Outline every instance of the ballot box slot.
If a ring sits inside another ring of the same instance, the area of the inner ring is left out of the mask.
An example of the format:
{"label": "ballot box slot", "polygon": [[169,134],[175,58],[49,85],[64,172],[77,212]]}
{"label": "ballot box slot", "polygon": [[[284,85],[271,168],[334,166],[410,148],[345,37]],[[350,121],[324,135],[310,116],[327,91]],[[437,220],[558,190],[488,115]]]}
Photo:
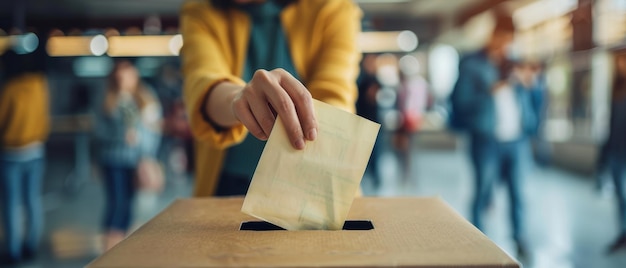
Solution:
{"label": "ballot box slot", "polygon": [[[249,221],[245,222],[242,222],[239,230],[246,231],[284,231],[285,229],[270,223],[263,221]],[[370,220],[349,220],[344,222],[342,230],[350,231],[357,230],[371,230],[375,228]]]}

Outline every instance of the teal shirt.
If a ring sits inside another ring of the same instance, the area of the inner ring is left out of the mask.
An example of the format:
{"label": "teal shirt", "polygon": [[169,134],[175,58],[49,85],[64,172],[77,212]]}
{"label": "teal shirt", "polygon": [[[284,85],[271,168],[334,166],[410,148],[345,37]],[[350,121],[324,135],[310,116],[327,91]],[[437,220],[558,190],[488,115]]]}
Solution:
{"label": "teal shirt", "polygon": [[[283,7],[273,1],[269,0],[261,4],[249,4],[239,7],[250,16],[252,25],[246,60],[244,67],[242,80],[246,81],[250,81],[255,71],[259,69],[271,70],[277,68],[282,68],[298,78],[290,54],[287,40],[280,19],[280,13]],[[259,140],[250,134],[245,139],[241,144],[232,147],[227,150],[225,158],[224,167],[222,173],[251,179],[266,142]]]}

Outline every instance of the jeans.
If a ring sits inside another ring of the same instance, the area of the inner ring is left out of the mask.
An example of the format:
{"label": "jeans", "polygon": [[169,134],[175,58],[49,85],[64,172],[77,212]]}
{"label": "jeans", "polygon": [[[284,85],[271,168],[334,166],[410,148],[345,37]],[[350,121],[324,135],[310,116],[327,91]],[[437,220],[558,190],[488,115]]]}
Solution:
{"label": "jeans", "polygon": [[105,165],[103,166],[104,176],[104,183],[107,199],[104,220],[104,227],[106,231],[116,231],[127,232],[131,223],[132,203],[135,192],[134,179],[136,172],[136,168],[131,166]]}
{"label": "jeans", "polygon": [[523,226],[523,206],[522,187],[524,154],[527,144],[525,140],[520,140],[509,142],[499,142],[492,138],[476,137],[472,137],[470,152],[472,163],[474,168],[475,184],[475,193],[471,211],[471,219],[474,225],[481,230],[483,229],[482,218],[482,214],[492,201],[494,185],[500,180],[506,181],[510,204],[510,214],[514,239],[519,242],[522,238]]}
{"label": "jeans", "polygon": [[[9,258],[17,260],[21,259],[23,249],[32,252],[36,252],[40,241],[43,229],[43,212],[41,196],[42,188],[42,180],[44,168],[44,158],[41,157],[33,160],[25,161],[14,161],[0,160],[0,199],[2,206],[2,212],[5,240],[5,248],[7,249]],[[23,218],[20,210],[23,206],[25,213],[26,225],[22,223]]]}
{"label": "jeans", "polygon": [[621,234],[626,234],[626,170],[626,155],[611,155],[610,160],[611,168],[615,186],[616,194],[618,201],[618,208],[619,210]]}

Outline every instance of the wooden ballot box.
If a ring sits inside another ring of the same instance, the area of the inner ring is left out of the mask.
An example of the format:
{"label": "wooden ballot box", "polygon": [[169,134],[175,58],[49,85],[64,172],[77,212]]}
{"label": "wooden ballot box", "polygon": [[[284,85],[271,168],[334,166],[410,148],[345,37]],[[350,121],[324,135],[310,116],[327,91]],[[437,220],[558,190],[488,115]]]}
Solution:
{"label": "wooden ballot box", "polygon": [[355,198],[343,231],[286,231],[241,213],[242,198],[179,199],[115,247],[88,265],[88,267],[286,267],[519,267],[519,264],[439,198]]}

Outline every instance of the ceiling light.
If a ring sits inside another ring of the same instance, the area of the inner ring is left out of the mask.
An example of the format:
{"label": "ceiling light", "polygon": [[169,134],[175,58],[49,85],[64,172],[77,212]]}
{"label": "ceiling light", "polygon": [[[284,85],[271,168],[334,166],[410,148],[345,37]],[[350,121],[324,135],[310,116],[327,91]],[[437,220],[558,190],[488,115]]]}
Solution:
{"label": "ceiling light", "polygon": [[[176,41],[171,41],[178,39],[175,35],[151,35],[149,36],[113,36],[109,37],[109,49],[107,54],[112,57],[129,57],[152,56],[174,56],[178,53],[174,53],[177,45],[178,45]],[[182,35],[180,38],[182,44]]]}
{"label": "ceiling light", "polygon": [[171,54],[177,56],[178,56],[183,45],[183,39],[181,34],[177,34],[172,37],[169,42],[169,49]]}
{"label": "ceiling light", "polygon": [[363,4],[369,4],[371,3],[376,4],[380,4],[397,3],[402,3],[411,2],[411,0],[355,0],[356,3]]}
{"label": "ceiling light", "polygon": [[15,42],[13,46],[13,50],[18,54],[28,54],[33,52],[38,48],[39,44],[39,40],[36,34],[32,33],[27,33],[23,35],[17,36],[17,42]]}
{"label": "ceiling light", "polygon": [[[60,57],[96,55],[96,53],[92,49],[92,44],[94,45],[93,48],[98,49],[98,44],[94,44],[95,37],[91,36],[53,36],[48,39],[48,41],[46,49],[48,54],[53,57]],[[99,37],[95,43],[98,43]]]}
{"label": "ceiling light", "polygon": [[362,52],[367,53],[394,52],[406,52],[415,50],[418,44],[417,36],[412,31],[386,31],[382,32],[362,32],[358,38],[358,43]]}
{"label": "ceiling light", "polygon": [[397,39],[398,47],[402,50],[406,52],[410,52],[416,49],[418,45],[418,39],[416,35],[411,31],[406,30],[401,32],[397,35]]}
{"label": "ceiling light", "polygon": [[104,54],[107,51],[108,47],[108,42],[105,36],[101,35],[97,35],[91,39],[90,46],[90,50],[92,54],[96,56],[100,56]]}

